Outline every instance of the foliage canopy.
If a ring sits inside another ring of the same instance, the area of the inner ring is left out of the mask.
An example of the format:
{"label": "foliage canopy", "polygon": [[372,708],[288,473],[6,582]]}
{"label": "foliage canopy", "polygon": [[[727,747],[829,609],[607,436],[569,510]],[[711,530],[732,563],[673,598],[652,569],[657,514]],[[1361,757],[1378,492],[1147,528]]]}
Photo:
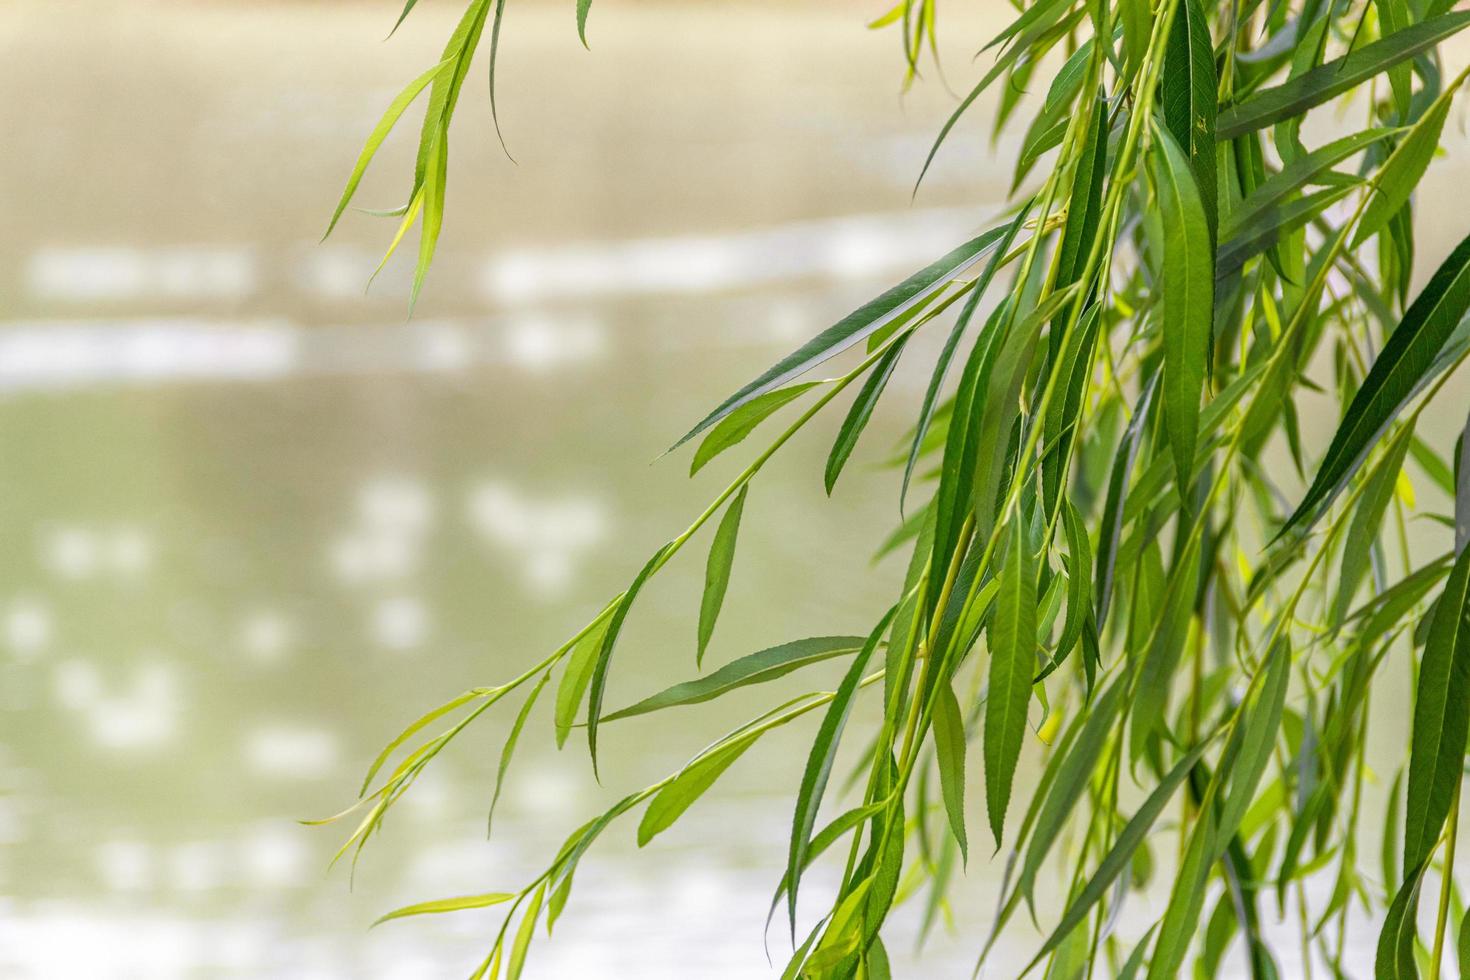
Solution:
{"label": "foliage canopy", "polygon": [[[1459,448],[1425,444],[1415,426],[1470,350],[1470,238],[1428,262],[1436,271],[1415,294],[1414,197],[1470,68],[1449,76],[1439,46],[1470,23],[1448,0],[1034,0],[979,52],[990,65],[939,133],[926,167],[988,87],[1002,86],[993,126],[1008,124],[1026,90],[1050,76],[1016,162],[1014,203],[987,229],[829,327],[725,400],[674,445],[698,440],[691,472],[787,415],[778,433],[686,529],[656,550],[626,588],[565,644],[509,682],[470,690],[416,720],[386,747],[364,780],[358,824],[339,853],[358,852],[438,753],[500,700],[523,698],[501,757],[496,796],[527,718],[548,688],[558,745],[582,722],[594,770],[602,724],[710,700],[825,663],[837,685],[773,706],[577,829],[540,875],[515,891],[419,903],[384,918],[504,905],[510,910],[475,976],[519,976],[537,927],[563,914],[580,861],[607,827],[640,808],[639,845],[667,829],[768,733],[812,716],[805,769],[794,801],[785,871],[771,904],[793,933],[787,977],[888,977],[883,925],[900,901],[922,901],[925,932],[946,907],[956,865],[995,849],[1006,873],[981,962],[1024,903],[1043,930],[1032,965],[1053,977],[1178,975],[1190,959],[1205,977],[1232,955],[1256,978],[1311,960],[1346,976],[1350,916],[1365,912],[1381,924],[1374,975],[1415,978],[1470,945],[1452,875],[1470,709],[1470,504]],[[915,333],[928,329],[944,337],[909,438],[893,460],[906,517],[884,548],[910,552],[902,590],[855,635],[813,636],[748,655],[615,711],[603,699],[622,631],[642,592],[711,523],[695,663],[717,626],[750,489],[778,449],[847,393],[823,479],[832,491]],[[504,0],[471,0],[438,63],[403,89],[371,134],[331,220],[342,217],[378,147],[416,99],[428,92],[412,185],[389,253],[419,224],[414,296],[424,282],[443,220],[450,121],[483,40],[492,84]],[[1388,793],[1372,792],[1367,756],[1373,679],[1391,670],[1417,677],[1410,739]],[[1130,947],[1111,928],[1128,895],[1145,887],[1151,849],[1168,829],[1179,831],[1161,918]],[[903,0],[871,25],[897,33],[911,80],[934,49],[937,0]],[[795,933],[803,876],[819,860],[842,868],[838,895],[810,934]],[[1335,397],[1340,421],[1324,452],[1303,437],[1301,401]],[[1362,128],[1309,147],[1303,121],[1327,105]],[[839,806],[833,781],[842,745],[856,759],[855,793]],[[1410,514],[1430,523],[1436,548],[1426,560],[1409,549]],[[1362,826],[1383,820],[1382,862],[1364,861]],[[1419,506],[1413,477],[1456,505],[1454,516]],[[1062,902],[1045,909],[1033,901],[1043,873],[1059,876]],[[858,699],[878,699],[882,720],[859,732],[851,714]],[[1286,915],[1300,938],[1283,949],[1261,923]],[[843,353],[849,366],[826,380],[802,380]],[[576,26],[585,44],[590,0],[577,0]]]}

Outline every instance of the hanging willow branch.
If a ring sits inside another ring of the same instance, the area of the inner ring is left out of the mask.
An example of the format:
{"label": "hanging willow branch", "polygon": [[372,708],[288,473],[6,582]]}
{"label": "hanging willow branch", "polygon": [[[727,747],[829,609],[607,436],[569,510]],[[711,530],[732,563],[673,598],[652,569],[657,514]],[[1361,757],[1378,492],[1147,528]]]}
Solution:
{"label": "hanging willow branch", "polygon": [[[960,122],[1004,125],[1042,63],[1052,78],[1016,162],[1017,205],[987,229],[828,328],[721,403],[674,445],[697,440],[691,473],[786,409],[800,412],[685,530],[655,551],[628,587],[567,643],[508,683],[468,691],[422,717],[389,744],[366,777],[360,822],[340,852],[359,851],[427,765],[476,718],[510,694],[523,697],[501,759],[496,792],[539,694],[550,687],[559,746],[583,718],[594,771],[603,724],[711,700],[826,662],[838,684],[771,708],[576,830],[539,876],[516,890],[412,905],[385,918],[505,905],[510,909],[476,976],[518,976],[539,922],[554,923],[567,904],[578,864],[607,826],[642,807],[639,845],[665,830],[768,732],[790,725],[810,741],[774,902],[793,936],[787,977],[888,977],[883,928],[895,903],[926,893],[926,923],[947,905],[953,868],[987,835],[1007,869],[980,963],[999,937],[1040,923],[1034,961],[1055,975],[1176,976],[1190,959],[1205,977],[1234,955],[1252,977],[1278,977],[1283,962],[1367,975],[1347,946],[1353,905],[1380,922],[1375,976],[1410,977],[1470,945],[1451,874],[1470,713],[1470,498],[1460,452],[1423,443],[1415,426],[1470,350],[1470,236],[1445,256],[1415,295],[1414,197],[1469,70],[1448,76],[1438,46],[1470,23],[1445,0],[1160,0],[1035,0],[981,50],[984,74],[940,131],[928,162]],[[639,597],[715,516],[697,632],[696,665],[716,628],[752,483],[786,442],[852,388],[823,475],[831,492],[915,332],[945,333],[909,442],[895,457],[908,514],[883,548],[911,551],[903,589],[855,635],[803,638],[740,658],[615,711],[603,700],[621,632]],[[429,92],[411,189],[389,255],[418,222],[417,297],[443,222],[450,119],[488,24],[491,81],[505,0],[472,0],[437,64],[403,90],[367,141],[332,221],[343,215],[377,149],[418,95]],[[1411,736],[1388,796],[1371,787],[1365,749],[1399,732],[1370,732],[1369,694],[1382,673],[1417,674]],[[1179,830],[1162,917],[1129,949],[1110,928],[1166,829]],[[934,48],[936,0],[904,0],[872,25],[899,30],[909,80]],[[843,867],[839,893],[809,935],[795,932],[802,877],[819,860]],[[1427,557],[1409,550],[1412,473],[1457,503],[1454,517],[1423,511],[1437,543]],[[1304,392],[1338,398],[1340,422],[1325,451],[1304,437],[1297,403]],[[1361,129],[1314,147],[1303,142],[1303,119],[1336,100]],[[823,823],[841,745],[863,744],[855,792]],[[1367,806],[1384,812],[1383,866],[1366,863],[1359,837]],[[1300,938],[1291,950],[1276,947],[1261,925],[1287,915]],[[826,380],[802,380],[838,355],[860,346],[857,365]],[[856,733],[851,711],[860,698],[881,702],[883,720]],[[995,120],[968,119],[982,92],[1004,84]],[[1042,907],[1033,900],[1042,875],[1057,875],[1064,900]],[[1435,217],[1470,232],[1470,212],[1450,201]],[[1421,932],[1418,904],[1432,894],[1433,939]],[[577,28],[585,43],[589,0],[577,2]]]}

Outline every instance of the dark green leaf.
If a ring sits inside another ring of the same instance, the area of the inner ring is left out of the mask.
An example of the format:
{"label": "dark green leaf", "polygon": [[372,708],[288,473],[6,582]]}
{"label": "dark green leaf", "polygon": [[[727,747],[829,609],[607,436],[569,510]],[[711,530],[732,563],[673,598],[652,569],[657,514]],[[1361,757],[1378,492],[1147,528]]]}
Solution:
{"label": "dark green leaf", "polygon": [[1399,409],[1430,376],[1438,354],[1470,307],[1470,236],[1462,240],[1436,271],[1390,336],[1349,406],[1306,495],[1279,533],[1301,526],[1307,526],[1334,497]]}
{"label": "dark green leaf", "polygon": [[774,390],[749,400],[722,420],[704,439],[694,454],[689,471],[692,476],[714,457],[744,440],[760,423],[778,410],[820,383],[809,382]]}
{"label": "dark green leaf", "polygon": [[1353,242],[1354,248],[1384,227],[1408,201],[1411,194],[1418,185],[1436,150],[1451,104],[1451,92],[1447,92],[1422,116],[1372,180],[1373,192],[1356,230]]}
{"label": "dark green leaf", "polygon": [[1470,12],[1457,12],[1442,15],[1413,25],[1295,77],[1279,86],[1263,90],[1220,112],[1217,123],[1217,139],[1226,140],[1295,117],[1349,90],[1393,66],[1435,46],[1470,24]]}
{"label": "dark green leaf", "polygon": [[594,665],[588,699],[587,726],[589,749],[595,775],[597,771],[597,734],[608,673],[614,648],[623,624],[642,587],[661,565],[673,544],[669,542],[660,547],[640,571],[616,605],[601,640]]}
{"label": "dark green leaf", "polygon": [[1470,629],[1465,626],[1470,613],[1470,548],[1458,558],[1435,608],[1420,667],[1413,717],[1406,807],[1403,864],[1408,869],[1427,862],[1442,829],[1463,774],[1470,715],[1464,708],[1470,701]]}
{"label": "dark green leaf", "polygon": [[1004,822],[1016,767],[1024,739],[1037,650],[1036,625],[1037,603],[1035,562],[1026,538],[1023,517],[1018,513],[1012,518],[1005,562],[990,628],[989,690],[984,721],[984,748],[987,812],[997,848],[1001,846]]}
{"label": "dark green leaf", "polygon": [[1201,0],[1178,0],[1167,43],[1160,97],[1165,124],[1186,157],[1198,191],[1210,242],[1214,241],[1217,225],[1215,138],[1218,79],[1216,74],[1212,41]]}
{"label": "dark green leaf", "polygon": [[1170,134],[1157,128],[1153,170],[1164,229],[1164,248],[1162,277],[1164,357],[1164,420],[1174,454],[1181,497],[1186,495],[1191,479],[1212,324],[1214,278],[1211,246],[1201,199],[1185,155]]}
{"label": "dark green leaf", "polygon": [[966,741],[965,722],[959,703],[950,684],[941,681],[936,692],[933,713],[933,733],[942,795],[950,826],[963,857],[967,860],[968,848],[964,810]]}
{"label": "dark green leaf", "polygon": [[874,366],[844,420],[829,454],[824,471],[824,484],[829,496],[840,474],[869,420],[891,377],[908,339],[908,335],[895,342]]}
{"label": "dark green leaf", "polygon": [[801,870],[805,865],[812,830],[835,758],[839,742],[864,670],[894,614],[891,609],[869,636],[844,677],[824,716],[808,757],[796,803],[786,873],[790,885],[787,892],[792,931],[794,936],[797,899]]}

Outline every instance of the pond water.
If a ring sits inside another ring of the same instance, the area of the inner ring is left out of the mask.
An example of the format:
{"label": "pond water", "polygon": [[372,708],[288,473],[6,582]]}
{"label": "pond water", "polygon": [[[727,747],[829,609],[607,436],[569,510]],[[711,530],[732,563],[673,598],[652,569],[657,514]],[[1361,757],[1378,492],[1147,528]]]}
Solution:
{"label": "pond water", "polygon": [[[733,459],[688,481],[684,456],[649,463],[715,400],[851,307],[980,228],[1005,197],[1010,136],[992,149],[984,124],[958,131],[914,202],[911,181],[953,101],[936,78],[903,95],[897,43],[843,4],[597,3],[583,52],[568,2],[511,5],[497,84],[511,163],[495,144],[481,78],[466,89],[439,258],[415,315],[407,317],[407,266],[396,260],[363,292],[390,229],[356,214],[324,245],[316,241],[362,138],[397,87],[435,60],[457,4],[424,4],[390,43],[391,3],[20,2],[0,11],[0,120],[10,139],[0,164],[0,578],[0,975],[23,977],[444,977],[469,972],[499,920],[478,912],[365,929],[382,911],[415,900],[519,887],[597,807],[672,769],[718,733],[773,702],[771,690],[699,713],[608,728],[599,788],[578,739],[556,753],[546,710],[532,717],[488,844],[484,824],[498,753],[517,701],[488,716],[430,769],[368,850],[354,880],[326,865],[342,836],[296,823],[341,809],[376,750],[404,723],[457,691],[519,674],[577,628],[723,485]],[[801,757],[778,737],[734,767],[713,796],[642,853],[620,824],[583,863],[569,912],[526,970],[533,978],[772,976],[760,939],[764,906],[780,873]],[[801,635],[865,632],[902,570],[869,558],[897,520],[894,474],[880,468],[924,382],[902,372],[830,502],[819,469],[836,420],[796,440],[752,489],[730,598],[710,656],[714,663]],[[619,704],[691,674],[703,548],[695,547],[643,598],[622,642],[609,697]],[[998,860],[971,867],[958,932],[932,939],[922,961],[934,976],[967,976]],[[967,79],[971,47],[1003,10],[992,4],[946,22],[945,63]],[[399,204],[412,147],[390,142],[363,189],[371,206]],[[770,939],[777,970],[786,947],[778,924]]]}

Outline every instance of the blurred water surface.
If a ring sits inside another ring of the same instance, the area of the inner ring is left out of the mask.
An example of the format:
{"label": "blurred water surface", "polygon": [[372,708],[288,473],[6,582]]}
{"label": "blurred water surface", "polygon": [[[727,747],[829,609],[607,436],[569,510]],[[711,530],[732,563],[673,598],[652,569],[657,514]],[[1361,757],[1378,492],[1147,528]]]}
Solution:
{"label": "blurred water surface", "polygon": [[[375,750],[410,718],[464,687],[507,679],[554,647],[625,583],[651,549],[684,526],[732,472],[726,463],[688,482],[683,458],[648,463],[720,395],[863,298],[977,230],[1004,196],[1005,173],[980,169],[987,134],[962,135],[915,204],[908,196],[926,145],[952,103],[936,83],[901,97],[899,52],[846,4],[599,3],[583,52],[569,3],[511,4],[499,71],[501,117],[514,164],[495,145],[481,75],[466,88],[439,261],[414,317],[406,317],[406,267],[395,262],[364,292],[390,228],[353,215],[325,245],[316,241],[361,141],[396,88],[436,59],[457,4],[427,3],[385,44],[396,9],[386,3],[11,2],[0,13],[6,149],[0,161],[0,460],[0,975],[30,977],[434,977],[467,973],[498,920],[479,913],[364,930],[377,914],[408,901],[520,886],[599,805],[679,764],[711,737],[767,704],[770,694],[689,716],[609,728],[600,790],[578,742],[556,754],[545,711],[527,729],[491,844],[483,829],[494,766],[515,702],[483,720],[419,782],[349,880],[325,868],[341,834],[295,823],[341,809]],[[781,869],[787,814],[800,760],[774,743],[731,771],[720,794],[641,855],[621,826],[585,862],[569,914],[531,959],[533,977],[766,976],[760,914]],[[897,519],[889,478],[870,467],[900,434],[898,418],[879,419],[830,504],[818,468],[830,428],[797,443],[755,488],[714,662],[804,634],[862,631],[899,569],[866,572],[871,553]],[[639,605],[608,695],[617,703],[691,674],[702,550],[696,547]],[[364,186],[364,204],[392,207],[406,187],[413,147],[392,141]],[[905,375],[891,397],[915,402],[919,379]]]}
{"label": "blurred water surface", "polygon": [[[476,912],[364,930],[376,915],[403,902],[521,886],[597,807],[662,774],[773,698],[770,692],[696,713],[609,727],[599,789],[576,739],[558,755],[544,710],[527,729],[490,843],[483,827],[494,768],[515,701],[489,716],[432,766],[369,849],[350,891],[346,869],[325,870],[340,834],[296,825],[349,802],[361,771],[396,728],[459,690],[512,677],[574,631],[719,489],[733,460],[688,482],[683,457],[648,463],[720,396],[863,299],[980,228],[1006,195],[1011,137],[991,148],[985,110],[955,135],[913,203],[911,183],[953,100],[933,77],[903,96],[895,39],[862,28],[880,9],[837,3],[597,3],[588,54],[576,42],[571,0],[510,5],[499,68],[500,113],[514,164],[495,143],[480,75],[462,102],[441,254],[415,316],[406,317],[407,267],[395,261],[363,292],[390,229],[355,215],[324,245],[316,241],[361,140],[397,87],[434,61],[457,11],[450,0],[424,4],[388,44],[391,3],[12,2],[0,10],[0,124],[11,137],[0,161],[0,613],[0,974],[22,977],[439,977],[468,971],[499,921]],[[583,862],[569,912],[527,970],[534,977],[752,977],[772,974],[760,943],[763,907],[780,873],[800,757],[774,738],[729,772],[714,795],[641,854],[621,825]],[[830,503],[819,469],[835,420],[794,441],[753,488],[713,663],[801,635],[865,632],[902,570],[868,560],[897,519],[894,476],[873,466],[893,446],[924,379],[908,365]],[[618,704],[691,674],[703,548],[694,548],[642,599],[620,648],[609,697]],[[944,62],[968,80],[972,49],[1004,7],[945,11]],[[936,976],[964,976],[989,906],[977,900],[963,910],[965,942],[936,937],[924,960]],[[392,141],[365,184],[362,202],[388,208],[404,193],[413,148]],[[1437,255],[1452,230],[1430,228],[1423,251]],[[997,862],[976,862],[971,885],[990,880]]]}

